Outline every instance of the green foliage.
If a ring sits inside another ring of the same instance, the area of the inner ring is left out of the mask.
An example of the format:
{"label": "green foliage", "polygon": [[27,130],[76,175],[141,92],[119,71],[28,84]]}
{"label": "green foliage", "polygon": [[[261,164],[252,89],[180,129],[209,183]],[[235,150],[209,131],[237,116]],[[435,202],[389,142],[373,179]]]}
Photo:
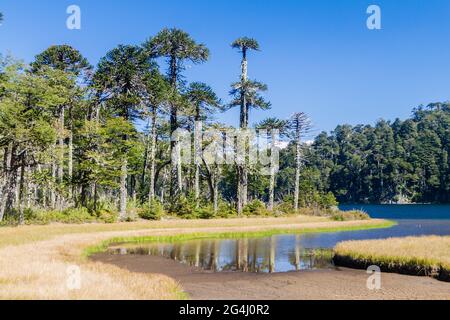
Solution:
{"label": "green foliage", "polygon": [[225,218],[229,218],[237,215],[236,208],[230,203],[219,200],[218,207],[217,213],[214,212],[214,208],[212,204],[205,202],[200,202],[197,207],[194,195],[191,194],[186,197],[184,196],[177,197],[177,199],[171,203],[169,209],[169,213],[181,218],[186,219],[202,219]]}
{"label": "green foliage", "polygon": [[[183,70],[183,61],[188,60],[194,63],[201,63],[206,61],[209,57],[209,51],[205,45],[196,43],[190,36],[190,35],[182,30],[174,28],[170,29],[166,28],[159,32],[156,36],[148,40],[144,45],[147,52],[150,56],[159,57],[167,57],[175,62],[179,71]],[[177,78],[179,74],[171,74],[168,76]]]}
{"label": "green foliage", "polygon": [[85,72],[91,69],[92,67],[89,63],[86,58],[83,57],[79,51],[67,45],[53,45],[35,57],[35,61],[31,65],[34,72],[39,70],[44,67],[49,67],[66,72],[75,73],[73,74],[78,75],[82,72]]}
{"label": "green foliage", "polygon": [[325,209],[330,209],[337,208],[338,204],[336,198],[333,193],[329,192],[325,194],[323,194],[321,195],[318,203],[319,207]]}
{"label": "green foliage", "polygon": [[199,213],[196,205],[196,201],[193,194],[187,196],[181,195],[177,197],[170,203],[168,212],[175,215],[178,217],[185,219],[194,219],[198,218]]}
{"label": "green foliage", "polygon": [[26,220],[26,223],[33,224],[42,224],[57,223],[76,224],[87,223],[96,221],[96,217],[90,214],[86,208],[70,208],[63,211],[51,211],[39,210],[32,212],[30,209],[25,216]]}
{"label": "green foliage", "polygon": [[322,173],[320,190],[329,191],[336,195],[339,202],[350,203],[384,203],[397,202],[401,203],[420,202],[441,202],[445,203],[450,202],[450,164],[449,160],[450,144],[449,134],[450,120],[450,105],[446,103],[434,103],[425,107],[421,106],[415,109],[412,118],[402,121],[398,119],[393,122],[381,120],[377,122],[375,126],[365,125],[352,126],[346,125],[340,125],[331,134],[323,133],[317,136],[311,149],[307,151],[308,167],[312,169],[318,169]]}
{"label": "green foliage", "polygon": [[107,223],[114,223],[118,221],[118,217],[119,217],[117,210],[110,210],[102,209],[97,212],[97,219],[102,222]]}
{"label": "green foliage", "polygon": [[370,217],[367,213],[357,210],[354,210],[350,211],[339,211],[333,212],[332,216],[330,217],[334,220],[339,221],[345,221],[362,220],[366,220],[370,219]]}
{"label": "green foliage", "polygon": [[255,39],[247,37],[242,37],[237,39],[231,44],[232,48],[238,49],[241,51],[246,51],[250,49],[253,50],[260,50],[260,48],[259,43]]}
{"label": "green foliage", "polygon": [[237,211],[235,206],[231,203],[224,201],[219,201],[219,203],[217,215],[218,218],[229,218],[236,217],[237,215]]}
{"label": "green foliage", "polygon": [[164,216],[166,215],[166,211],[165,213],[164,207],[158,200],[154,200],[150,202],[152,203],[146,203],[143,207],[138,210],[139,217],[146,220],[159,220]]}
{"label": "green foliage", "polygon": [[263,202],[257,199],[250,202],[245,206],[244,205],[243,211],[244,215],[251,216],[269,216],[273,214],[273,213],[268,210]]}
{"label": "green foliage", "polygon": [[290,214],[294,213],[294,198],[290,195],[284,197],[283,201],[282,201],[276,205],[275,210],[275,211],[280,212],[284,214]]}

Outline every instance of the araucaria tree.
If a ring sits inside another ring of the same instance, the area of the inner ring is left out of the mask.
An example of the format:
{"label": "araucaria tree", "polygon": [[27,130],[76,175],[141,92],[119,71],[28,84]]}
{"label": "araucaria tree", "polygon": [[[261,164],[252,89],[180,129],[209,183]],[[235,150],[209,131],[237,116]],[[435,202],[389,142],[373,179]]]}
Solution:
{"label": "araucaria tree", "polygon": [[[179,90],[183,80],[182,73],[185,68],[185,62],[189,61],[195,64],[202,63],[208,60],[209,56],[209,51],[205,45],[196,43],[189,34],[179,29],[165,29],[161,31],[154,37],[149,39],[144,45],[148,54],[153,57],[163,57],[167,58],[168,68],[167,75],[172,88],[170,103],[170,131],[172,135],[178,129],[179,125],[178,120],[179,110],[182,106],[179,95]],[[181,160],[177,157],[171,157],[172,161],[171,166],[171,174],[170,193],[172,200],[175,195],[180,194],[182,190],[181,171]],[[171,154],[178,148],[177,141],[171,141],[170,148]]]}
{"label": "araucaria tree", "polygon": [[[238,92],[237,101],[240,108],[240,129],[245,131],[248,127],[248,102],[249,88],[251,85],[248,81],[248,64],[247,55],[249,50],[260,50],[257,40],[246,37],[242,37],[234,41],[231,46],[235,49],[238,49],[242,55],[241,68],[241,79],[239,84],[234,84],[232,94],[236,95]],[[245,141],[245,154],[243,155],[243,159],[236,164],[238,178],[237,179],[237,206],[238,214],[242,214],[243,207],[247,204],[248,198],[248,186],[247,141]]]}
{"label": "araucaria tree", "polygon": [[265,130],[270,138],[270,157],[269,170],[270,174],[269,189],[269,200],[268,209],[273,212],[274,208],[274,196],[275,184],[276,168],[278,164],[278,160],[275,156],[278,152],[277,147],[278,149],[277,143],[279,138],[286,136],[288,129],[289,125],[288,121],[282,120],[275,118],[268,118],[256,125],[257,129],[261,130]]}
{"label": "araucaria tree", "polygon": [[305,113],[301,112],[293,115],[290,120],[290,127],[294,140],[296,150],[295,155],[295,166],[296,170],[295,177],[294,205],[294,210],[298,212],[299,205],[300,183],[300,177],[302,162],[302,139],[303,135],[310,131],[312,127],[311,122],[308,116]]}
{"label": "araucaria tree", "polygon": [[203,83],[195,82],[191,83],[187,91],[186,96],[191,105],[190,113],[193,115],[194,125],[194,164],[195,168],[194,173],[194,193],[197,204],[200,196],[200,168],[202,161],[202,148],[201,139],[203,127],[203,123],[209,116],[220,108],[221,104],[220,100],[211,88]]}
{"label": "araucaria tree", "polygon": [[[121,45],[107,53],[105,57],[101,59],[96,73],[94,77],[94,87],[102,93],[100,95],[105,102],[107,107],[113,115],[126,121],[131,122],[135,120],[141,116],[143,104],[142,102],[146,92],[146,76],[151,68],[151,62],[148,55],[140,48],[135,46],[127,46]],[[129,138],[128,134],[123,134],[122,139],[122,144],[118,150],[118,155],[121,159],[120,178],[120,220],[126,219],[127,199],[127,186],[128,164],[130,146],[128,142]]]}
{"label": "araucaria tree", "polygon": [[[74,77],[78,80],[86,82],[92,68],[87,59],[83,57],[79,51],[68,45],[55,45],[50,47],[35,57],[35,61],[31,64],[33,72],[37,72],[43,68],[48,67],[65,73],[69,77]],[[64,184],[65,150],[65,138],[68,137],[67,175],[69,200],[72,203],[73,154],[73,133],[74,119],[73,114],[76,107],[76,87],[72,86],[74,99],[70,99],[66,105],[59,106],[58,115],[59,119],[58,128],[58,150],[57,163],[53,165],[57,166],[57,180],[61,188]],[[60,209],[65,206],[63,197],[60,192],[57,195],[57,204]],[[68,124],[66,127],[66,118],[68,118]]]}

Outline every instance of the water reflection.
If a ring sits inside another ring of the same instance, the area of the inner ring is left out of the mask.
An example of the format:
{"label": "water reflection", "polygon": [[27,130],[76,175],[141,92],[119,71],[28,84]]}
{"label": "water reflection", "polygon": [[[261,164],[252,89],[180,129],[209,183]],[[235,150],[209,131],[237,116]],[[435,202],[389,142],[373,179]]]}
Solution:
{"label": "water reflection", "polygon": [[248,238],[224,240],[220,239],[206,239],[172,243],[156,243],[138,247],[116,246],[111,248],[109,252],[113,254],[126,254],[159,256],[169,258],[191,266],[201,268],[205,270],[217,272],[235,271],[269,273],[324,268],[332,268],[331,257],[331,251],[319,250],[308,250],[301,246],[300,236],[295,236],[294,241],[285,242],[286,237],[275,236],[266,238],[254,239]]}

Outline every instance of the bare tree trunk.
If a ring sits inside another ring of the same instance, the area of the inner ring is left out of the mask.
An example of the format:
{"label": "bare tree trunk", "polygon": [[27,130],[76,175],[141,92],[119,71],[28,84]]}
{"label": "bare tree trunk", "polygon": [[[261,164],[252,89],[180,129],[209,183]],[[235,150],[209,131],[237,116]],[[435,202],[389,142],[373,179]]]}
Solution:
{"label": "bare tree trunk", "polygon": [[182,171],[181,152],[181,148],[180,143],[178,140],[175,147],[176,153],[176,166],[177,186],[177,193],[180,194],[181,194],[183,190],[182,187]]}
{"label": "bare tree trunk", "polygon": [[56,178],[57,164],[56,166],[54,159],[51,166],[52,174],[52,181],[53,185],[50,189],[50,207],[53,209],[55,209],[56,203],[56,197],[55,186]]}
{"label": "bare tree trunk", "polygon": [[218,207],[219,199],[219,186],[221,174],[220,165],[216,165],[216,170],[214,180],[214,186],[213,190],[214,196],[214,213],[217,214],[219,209]]}
{"label": "bare tree trunk", "polygon": [[26,201],[25,203],[27,208],[30,208],[32,205],[32,195],[33,185],[32,185],[30,180],[31,172],[31,168],[30,166],[26,166],[26,170],[25,172],[27,179],[27,183],[25,189],[26,197]]}
{"label": "bare tree trunk", "polygon": [[269,196],[269,205],[268,209],[273,212],[274,206],[274,199],[275,179],[275,156],[274,156],[276,151],[275,140],[276,139],[275,135],[274,130],[272,130],[271,145],[270,167],[270,175]]}
{"label": "bare tree trunk", "polygon": [[121,170],[120,183],[120,210],[119,217],[121,221],[126,220],[127,210],[127,168],[128,162],[126,158],[124,158],[122,162]]}
{"label": "bare tree trunk", "polygon": [[155,185],[156,157],[157,127],[156,110],[153,111],[152,120],[152,125],[150,143],[150,175],[149,196],[149,201],[151,202],[154,200],[155,196]]}
{"label": "bare tree trunk", "polygon": [[25,151],[21,156],[21,168],[19,190],[19,195],[17,203],[18,207],[19,215],[19,225],[23,225],[24,223],[23,199],[24,191],[25,168],[25,163],[26,153]]}
{"label": "bare tree trunk", "polygon": [[240,165],[237,165],[237,207],[237,211],[238,215],[242,215],[243,211],[243,207],[242,188],[243,185],[242,180],[242,169]]}
{"label": "bare tree trunk", "polygon": [[[146,135],[145,140],[145,141],[144,161],[140,180],[141,186],[145,186],[147,180],[147,176],[148,166],[150,155],[149,156],[150,150],[151,131]],[[149,119],[147,127],[150,131],[150,121]],[[149,193],[150,195],[150,191],[149,189]]]}
{"label": "bare tree trunk", "polygon": [[194,184],[196,204],[197,206],[199,205],[200,191],[200,173],[201,151],[202,148],[201,143],[202,125],[201,121],[195,121],[194,138],[194,155],[195,171]]}
{"label": "bare tree trunk", "polygon": [[5,149],[4,174],[4,181],[0,191],[1,192],[0,197],[0,222],[3,221],[9,194],[10,194],[10,177],[12,173],[11,171],[12,161],[12,157],[13,149],[11,144]]}
{"label": "bare tree trunk", "polygon": [[69,135],[68,158],[68,169],[69,189],[69,200],[72,201],[73,195],[73,186],[72,182],[73,174],[73,132],[71,128]]}
{"label": "bare tree trunk", "polygon": [[[247,160],[248,156],[247,141],[246,137],[244,144],[245,144],[244,153],[244,160],[242,164],[238,165],[237,172],[238,170],[238,186],[237,197],[238,201],[237,210],[239,215],[241,215],[244,207],[247,205],[248,199],[248,181]],[[248,79],[248,65],[246,51],[244,48],[241,69],[242,67],[241,80],[241,87],[242,85],[241,95],[240,125],[240,130],[246,130],[248,126],[247,102],[246,100],[245,91],[243,88]]]}
{"label": "bare tree trunk", "polygon": [[[170,186],[170,196],[172,199],[178,194],[182,193],[181,176],[181,164],[179,156],[178,158],[179,148],[179,142],[171,139],[170,147],[171,159]],[[170,67],[170,83],[174,92],[177,92],[178,71],[178,62],[176,57],[172,56],[169,63]],[[173,102],[170,108],[170,130],[172,136],[178,128],[178,108]],[[176,155],[174,158],[174,151]]]}
{"label": "bare tree trunk", "polygon": [[98,183],[94,182],[94,196],[93,194],[94,199],[92,200],[94,200],[93,207],[94,212],[97,212],[97,208],[98,196],[98,191],[97,184]]}
{"label": "bare tree trunk", "polygon": [[165,167],[163,170],[163,174],[161,190],[160,199],[161,203],[164,204],[165,196],[165,190],[167,182],[167,170]]}
{"label": "bare tree trunk", "polygon": [[298,212],[299,206],[300,179],[301,159],[301,147],[300,134],[301,133],[297,132],[296,151],[296,169],[295,182],[294,203],[294,208],[296,212]]}
{"label": "bare tree trunk", "polygon": [[[64,137],[65,107],[63,106],[60,111],[59,127],[58,140],[59,151],[58,158],[58,162],[57,179],[58,183],[61,187],[63,183],[64,173]],[[57,207],[61,210],[63,205],[63,201],[62,194],[58,191],[57,198]]]}

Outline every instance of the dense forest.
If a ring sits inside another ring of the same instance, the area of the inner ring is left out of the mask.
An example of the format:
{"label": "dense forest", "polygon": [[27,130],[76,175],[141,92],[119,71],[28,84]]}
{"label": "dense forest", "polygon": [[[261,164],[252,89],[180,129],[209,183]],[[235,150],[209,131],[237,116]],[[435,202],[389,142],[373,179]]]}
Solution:
{"label": "dense forest", "polygon": [[[269,118],[259,123],[251,123],[252,109],[269,110],[272,106],[266,97],[267,85],[249,78],[249,54],[261,51],[257,40],[245,37],[233,41],[230,49],[237,52],[237,64],[241,70],[236,82],[231,84],[228,101],[221,101],[210,86],[201,82],[189,82],[184,75],[185,66],[207,63],[210,53],[204,44],[198,43],[182,30],[164,29],[140,45],[121,45],[108,52],[95,67],[76,49],[67,45],[52,46],[36,56],[33,62],[27,64],[9,57],[2,58],[0,64],[0,211],[0,221],[27,222],[67,221],[65,219],[117,221],[133,219],[137,216],[154,220],[163,215],[175,215],[186,218],[206,218],[239,215],[265,215],[297,212],[307,207],[315,212],[330,210],[337,205],[336,198],[343,202],[449,202],[450,175],[448,158],[450,110],[448,104],[436,104],[414,110],[413,119],[391,123],[380,120],[375,126],[339,126],[331,134],[321,133],[312,144],[305,143],[305,136],[311,129],[311,123],[307,115],[300,111],[288,119]],[[264,164],[251,162],[252,131],[263,134],[268,142],[264,150],[271,160]],[[216,115],[234,108],[239,109],[240,119],[236,129],[216,121]],[[216,160],[233,151],[232,161],[211,161],[204,154],[211,147]],[[180,130],[187,134],[190,152],[183,148]],[[232,139],[223,137],[232,130]],[[284,149],[280,139],[290,144]],[[188,153],[189,161],[182,161]]]}
{"label": "dense forest", "polygon": [[397,119],[393,122],[382,120],[378,121],[375,126],[365,125],[352,126],[346,125],[340,125],[329,135],[324,132],[318,135],[310,149],[308,166],[321,177],[317,185],[319,189],[332,192],[340,202],[353,203],[450,203],[450,103],[433,103],[426,106],[420,106],[414,109],[411,118],[404,121]]}

